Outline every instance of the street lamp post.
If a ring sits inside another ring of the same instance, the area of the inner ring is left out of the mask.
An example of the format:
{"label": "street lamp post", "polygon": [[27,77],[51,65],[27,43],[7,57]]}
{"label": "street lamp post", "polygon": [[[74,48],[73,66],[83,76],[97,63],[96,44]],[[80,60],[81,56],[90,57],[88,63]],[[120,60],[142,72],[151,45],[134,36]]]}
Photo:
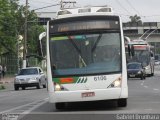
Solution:
{"label": "street lamp post", "polygon": [[20,68],[20,61],[19,58],[21,57],[20,53],[21,55],[20,49],[21,51],[21,45],[20,44],[23,39],[23,36],[22,35],[18,35],[17,42],[17,62],[18,72]]}
{"label": "street lamp post", "polygon": [[26,0],[26,4],[25,13],[25,26],[24,30],[25,28],[24,39],[24,44],[23,57],[23,68],[26,68],[26,62],[27,64],[26,60],[27,48],[27,30],[28,26],[27,22],[28,14],[28,0]]}

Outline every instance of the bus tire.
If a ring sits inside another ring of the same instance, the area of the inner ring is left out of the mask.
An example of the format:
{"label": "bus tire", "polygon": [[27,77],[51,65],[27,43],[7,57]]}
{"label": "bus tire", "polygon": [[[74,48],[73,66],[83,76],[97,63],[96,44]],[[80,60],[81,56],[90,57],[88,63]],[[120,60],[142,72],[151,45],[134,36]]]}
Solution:
{"label": "bus tire", "polygon": [[57,110],[65,109],[65,103],[55,103],[55,106]]}
{"label": "bus tire", "polygon": [[117,101],[118,107],[126,107],[127,105],[127,99],[120,99]]}

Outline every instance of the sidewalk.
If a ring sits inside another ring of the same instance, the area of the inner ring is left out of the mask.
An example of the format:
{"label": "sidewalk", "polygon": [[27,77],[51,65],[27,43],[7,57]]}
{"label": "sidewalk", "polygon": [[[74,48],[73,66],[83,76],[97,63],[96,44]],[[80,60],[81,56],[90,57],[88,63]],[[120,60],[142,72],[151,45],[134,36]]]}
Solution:
{"label": "sidewalk", "polygon": [[14,77],[12,76],[7,76],[5,77],[0,79],[0,84],[2,84],[13,83],[14,81]]}

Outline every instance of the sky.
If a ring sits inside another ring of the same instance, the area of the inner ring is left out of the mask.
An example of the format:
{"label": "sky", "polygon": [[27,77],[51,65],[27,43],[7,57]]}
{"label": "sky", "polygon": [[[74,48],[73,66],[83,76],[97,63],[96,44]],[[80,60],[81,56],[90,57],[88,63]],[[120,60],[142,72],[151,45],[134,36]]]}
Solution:
{"label": "sky", "polygon": [[[77,7],[81,7],[90,5],[93,6],[108,5],[112,7],[115,13],[120,15],[122,17],[122,21],[126,22],[129,21],[129,16],[133,16],[136,14],[141,17],[142,21],[145,22],[160,22],[160,0],[76,0],[77,4],[76,5]],[[59,0],[28,0],[29,4],[31,10],[35,9],[52,5],[57,4],[61,1]],[[54,7],[50,7],[43,9],[37,10],[38,13],[38,11],[47,12],[57,12],[55,11],[59,10],[60,6],[52,6]],[[25,5],[26,0],[19,0],[20,2],[18,3]],[[66,1],[70,1],[69,0],[66,0]],[[70,0],[71,1],[73,1],[74,0]]]}

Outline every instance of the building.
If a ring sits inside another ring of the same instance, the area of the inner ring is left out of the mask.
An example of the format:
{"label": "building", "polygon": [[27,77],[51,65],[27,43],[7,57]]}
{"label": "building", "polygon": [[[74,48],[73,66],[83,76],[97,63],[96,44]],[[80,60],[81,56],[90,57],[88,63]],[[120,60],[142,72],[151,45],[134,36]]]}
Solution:
{"label": "building", "polygon": [[[132,40],[133,39],[139,39],[143,34],[143,39],[147,38],[146,40],[154,46],[154,50],[155,54],[160,54],[160,22],[145,22],[141,24],[139,23],[123,23],[123,25],[124,35],[128,37]],[[56,12],[36,12],[41,25],[46,25],[48,20],[54,19],[56,16]]]}
{"label": "building", "polygon": [[41,25],[46,25],[47,24],[47,20],[48,21],[55,18],[56,16],[56,12],[36,12],[36,13],[38,17],[38,19]]}

